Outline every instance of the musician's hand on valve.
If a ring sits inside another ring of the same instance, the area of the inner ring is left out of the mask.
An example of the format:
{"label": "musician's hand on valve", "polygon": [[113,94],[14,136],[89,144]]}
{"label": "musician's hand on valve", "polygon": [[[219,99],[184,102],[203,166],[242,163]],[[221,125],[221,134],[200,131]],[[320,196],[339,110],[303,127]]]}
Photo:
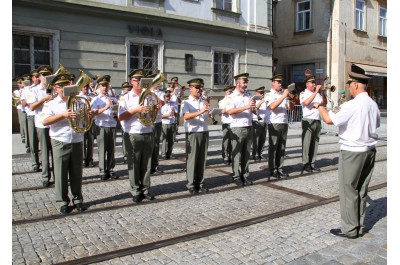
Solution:
{"label": "musician's hand on valve", "polygon": [[63,113],[63,117],[66,118],[76,118],[77,116],[76,112],[73,112],[70,108],[68,109]]}
{"label": "musician's hand on valve", "polygon": [[45,102],[50,100],[53,99],[53,95],[49,94],[46,94],[43,98]]}
{"label": "musician's hand on valve", "polygon": [[316,93],[320,93],[319,92],[322,86],[321,85],[317,85],[315,91]]}
{"label": "musician's hand on valve", "polygon": [[290,92],[289,91],[288,89],[284,89],[283,92],[283,96],[286,97],[288,96]]}

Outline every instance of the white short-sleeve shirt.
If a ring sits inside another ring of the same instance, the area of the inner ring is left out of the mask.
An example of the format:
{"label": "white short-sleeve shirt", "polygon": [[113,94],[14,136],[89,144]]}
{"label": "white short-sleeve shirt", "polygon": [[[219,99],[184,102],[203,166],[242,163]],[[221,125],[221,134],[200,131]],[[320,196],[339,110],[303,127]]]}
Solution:
{"label": "white short-sleeve shirt", "polygon": [[[75,143],[83,141],[83,133],[76,132],[71,128],[67,119],[62,119],[62,120],[50,125],[49,135],[52,139],[60,141],[66,143]],[[66,103],[59,97],[57,97],[44,104],[42,112],[43,120],[51,116],[59,114],[65,112],[67,108]]]}
{"label": "white short-sleeve shirt", "polygon": [[329,115],[334,125],[338,126],[340,139],[339,141],[341,150],[345,150],[355,152],[361,152],[369,150],[375,147],[378,137],[376,129],[380,127],[380,113],[376,102],[372,100],[366,92],[359,94],[352,100],[346,102],[340,106],[339,112],[335,113],[333,111],[329,111]]}
{"label": "white short-sleeve shirt", "polygon": [[[139,117],[139,113],[135,113],[130,119],[126,120],[120,125],[124,127],[123,128],[124,132],[134,134],[138,134],[151,133],[152,131],[152,126],[146,126],[142,124],[138,118]],[[140,97],[131,90],[132,91],[130,91],[120,98],[119,103],[118,115],[120,115],[124,113],[130,109],[138,106]]]}
{"label": "white short-sleeve shirt", "polygon": [[[286,97],[282,102],[276,109],[272,110],[270,110],[270,123],[273,124],[287,124],[288,122],[287,108],[288,104],[288,100]],[[278,92],[271,88],[271,92],[267,95],[266,99],[267,103],[267,107],[277,100],[283,95],[282,91]]]}
{"label": "white short-sleeve shirt", "polygon": [[[100,114],[94,117],[96,126],[107,127],[112,127],[112,128],[117,126],[117,122],[113,115],[115,115],[112,109],[113,108],[109,108]],[[118,100],[114,97],[109,96],[105,96],[101,94],[95,97],[91,100],[91,109],[93,110],[97,110],[105,107],[109,102],[111,100],[115,103],[113,104],[118,104]]]}
{"label": "white short-sleeve shirt", "polygon": [[[225,114],[221,114],[221,123],[224,124],[230,124],[231,122],[231,118],[229,114],[227,113],[223,113]],[[226,108],[227,98],[229,96],[225,96],[222,100],[219,101],[219,107],[220,109],[224,109]]]}
{"label": "white short-sleeve shirt", "polygon": [[[209,113],[205,112],[192,119],[188,120],[184,120],[184,124],[185,132],[199,132],[208,131],[208,114]],[[191,113],[200,111],[203,107],[203,101],[199,99],[196,100],[195,98],[190,95],[188,99],[183,101],[181,105],[181,114],[182,118],[185,113]]]}
{"label": "white short-sleeve shirt", "polygon": [[[237,114],[230,115],[231,119],[230,127],[232,128],[239,127],[245,127],[252,126],[252,114],[253,114],[250,109],[249,109]],[[246,95],[241,95],[236,89],[228,98],[227,96],[226,109],[227,111],[234,108],[237,108],[245,106],[250,103],[250,97]]]}
{"label": "white short-sleeve shirt", "polygon": [[315,97],[311,103],[307,105],[304,105],[303,102],[313,95],[312,94],[314,93],[312,92],[311,91],[307,89],[300,93],[300,103],[302,106],[303,118],[305,118],[315,120],[319,120],[321,119],[319,113],[319,111],[317,109],[313,108],[314,103],[322,103],[323,101],[322,97],[318,92]]}

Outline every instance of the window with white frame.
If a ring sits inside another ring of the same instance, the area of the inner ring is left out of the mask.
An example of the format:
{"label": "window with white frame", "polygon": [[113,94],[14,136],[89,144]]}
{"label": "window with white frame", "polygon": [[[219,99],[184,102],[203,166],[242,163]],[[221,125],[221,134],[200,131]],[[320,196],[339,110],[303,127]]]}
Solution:
{"label": "window with white frame", "polygon": [[213,68],[213,80],[214,85],[230,85],[234,84],[233,80],[235,65],[235,61],[236,56],[235,52],[225,51],[214,51],[213,60],[214,67]]}
{"label": "window with white frame", "polygon": [[365,31],[365,1],[363,0],[356,0],[355,13],[355,28],[359,30]]}
{"label": "window with white frame", "polygon": [[52,59],[52,40],[53,36],[46,35],[42,35],[37,33],[18,33],[14,32],[12,37],[13,53],[13,77],[21,76],[25,74],[30,73],[31,70],[35,69],[41,65],[51,65]]}
{"label": "window with white frame", "polygon": [[311,0],[304,0],[302,1],[298,1],[297,4],[297,16],[296,31],[301,31],[310,30],[311,28]]}
{"label": "window with white frame", "polygon": [[387,30],[386,26],[387,20],[387,9],[382,7],[380,7],[379,12],[380,12],[379,17],[379,35],[382,36],[387,36]]}
{"label": "window with white frame", "polygon": [[154,44],[133,43],[131,42],[129,47],[130,51],[129,60],[129,72],[135,69],[142,69],[146,70],[148,74],[157,73],[158,67],[158,45]]}
{"label": "window with white frame", "polygon": [[234,0],[216,0],[216,8],[219,9],[220,9],[228,11],[233,11],[233,5],[232,1]]}

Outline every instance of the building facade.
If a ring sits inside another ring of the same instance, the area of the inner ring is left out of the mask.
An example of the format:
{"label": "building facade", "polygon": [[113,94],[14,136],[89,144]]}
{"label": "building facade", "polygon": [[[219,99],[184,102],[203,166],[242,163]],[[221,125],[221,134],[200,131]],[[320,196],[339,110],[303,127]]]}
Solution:
{"label": "building facade", "polygon": [[143,68],[154,74],[158,69],[169,77],[178,76],[180,85],[185,85],[188,80],[197,77],[205,79],[205,88],[211,89],[211,96],[223,96],[222,89],[227,85],[233,84],[233,76],[241,72],[250,72],[251,84],[254,88],[265,85],[272,72],[272,0],[263,1],[217,0],[73,0],[66,1],[59,0],[14,0],[12,14],[13,40],[13,78],[29,72],[40,64],[50,64],[56,69],[60,63],[72,73],[78,76],[80,68],[91,76],[109,74],[111,78],[111,85],[118,89],[132,69]]}
{"label": "building facade", "polygon": [[336,86],[336,91],[330,94],[332,101],[337,104],[338,92],[346,88],[346,96],[350,96],[345,84],[347,80],[348,74],[352,67],[357,66],[362,68],[373,78],[369,84],[369,94],[378,104],[379,108],[386,109],[387,95],[387,31],[386,27],[387,15],[387,0],[282,0],[274,2],[274,31],[276,35],[276,41],[274,41],[274,71],[284,74],[287,83],[302,82],[305,78],[305,74],[310,72],[316,76],[317,83],[322,84],[327,75],[331,80],[331,84]]}

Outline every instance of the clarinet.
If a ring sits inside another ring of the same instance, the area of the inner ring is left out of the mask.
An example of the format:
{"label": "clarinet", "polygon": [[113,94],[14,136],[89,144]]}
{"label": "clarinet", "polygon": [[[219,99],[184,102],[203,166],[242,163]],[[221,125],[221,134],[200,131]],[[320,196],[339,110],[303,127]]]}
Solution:
{"label": "clarinet", "polygon": [[[218,123],[216,119],[215,121],[215,117],[212,114],[212,109],[211,111],[209,108],[208,113],[212,121],[212,124],[215,125]],[[209,103],[210,99],[210,98],[207,94],[205,95],[204,96],[202,92],[200,98],[203,102],[205,102]]]}
{"label": "clarinet", "polygon": [[[251,110],[254,111],[256,116],[257,116],[257,118],[259,121],[262,120],[262,119],[259,114],[258,108],[256,106]],[[246,92],[245,90],[244,95],[250,97],[250,94],[246,88]]]}

